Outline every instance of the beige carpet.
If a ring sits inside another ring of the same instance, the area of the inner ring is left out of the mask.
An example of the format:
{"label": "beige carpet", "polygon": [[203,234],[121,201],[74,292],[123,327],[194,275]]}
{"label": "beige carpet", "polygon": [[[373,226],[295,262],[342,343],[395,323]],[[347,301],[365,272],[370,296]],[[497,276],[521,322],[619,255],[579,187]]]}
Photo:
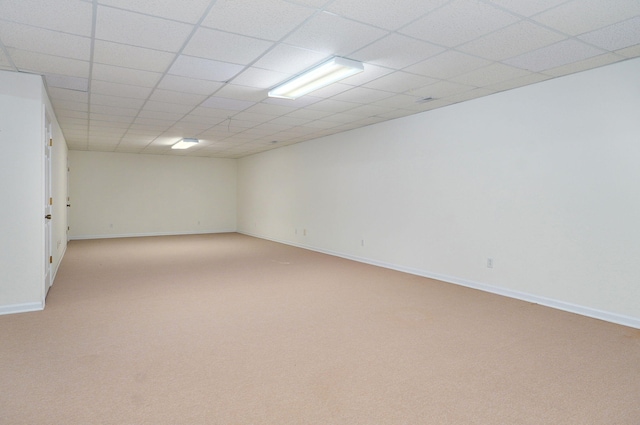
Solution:
{"label": "beige carpet", "polygon": [[352,424],[640,424],[640,331],[502,297],[237,234],[71,241],[44,311],[0,317],[0,424]]}

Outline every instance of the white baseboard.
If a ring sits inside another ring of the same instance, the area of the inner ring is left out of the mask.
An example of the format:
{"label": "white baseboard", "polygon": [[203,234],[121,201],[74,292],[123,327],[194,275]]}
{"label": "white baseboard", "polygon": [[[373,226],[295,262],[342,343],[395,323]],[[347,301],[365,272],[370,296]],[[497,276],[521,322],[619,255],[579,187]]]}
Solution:
{"label": "white baseboard", "polygon": [[640,329],[640,318],[604,311],[532,294],[494,286],[455,277],[378,261],[306,245],[284,240],[280,240],[238,230],[237,232],[243,234],[280,243],[314,251],[351,260],[424,277],[471,288],[548,307],[597,319],[630,327]]}
{"label": "white baseboard", "polygon": [[20,313],[38,311],[44,310],[44,302],[34,302],[32,303],[26,303],[0,306],[0,315]]}
{"label": "white baseboard", "polygon": [[142,237],[167,236],[193,235],[202,234],[231,233],[235,233],[237,229],[219,230],[190,231],[180,232],[162,232],[140,233],[112,234],[90,235],[82,235],[70,236],[68,240],[78,240],[101,239],[119,238]]}

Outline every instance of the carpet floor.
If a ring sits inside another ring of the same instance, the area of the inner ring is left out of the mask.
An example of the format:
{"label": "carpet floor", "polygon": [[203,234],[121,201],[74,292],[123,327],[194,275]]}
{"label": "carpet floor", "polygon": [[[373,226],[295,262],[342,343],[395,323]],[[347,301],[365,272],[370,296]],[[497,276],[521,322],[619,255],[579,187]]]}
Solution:
{"label": "carpet floor", "polygon": [[178,424],[237,425],[338,424],[458,424],[640,424],[640,330],[617,325],[487,293],[238,234],[226,234],[71,241],[47,299],[45,311],[0,316],[0,424]]}

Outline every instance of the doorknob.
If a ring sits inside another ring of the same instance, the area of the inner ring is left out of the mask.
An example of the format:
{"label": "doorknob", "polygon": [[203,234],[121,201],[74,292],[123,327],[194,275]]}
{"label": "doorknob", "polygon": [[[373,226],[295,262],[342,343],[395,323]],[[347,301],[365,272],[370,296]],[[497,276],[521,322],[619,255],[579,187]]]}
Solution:
{"label": "doorknob", "polygon": [[52,215],[50,214],[48,214],[44,216],[46,217],[44,218],[48,219],[52,219]]}

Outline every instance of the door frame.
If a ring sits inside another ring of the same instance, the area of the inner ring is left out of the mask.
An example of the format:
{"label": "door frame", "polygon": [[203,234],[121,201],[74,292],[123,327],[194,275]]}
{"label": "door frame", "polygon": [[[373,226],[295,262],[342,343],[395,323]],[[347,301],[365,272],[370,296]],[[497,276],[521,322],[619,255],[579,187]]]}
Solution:
{"label": "door frame", "polygon": [[43,213],[44,226],[44,298],[46,298],[48,291],[52,284],[52,265],[53,261],[52,252],[53,221],[52,217],[53,209],[52,184],[52,124],[48,113],[45,107],[44,116],[44,182],[44,215]]}

